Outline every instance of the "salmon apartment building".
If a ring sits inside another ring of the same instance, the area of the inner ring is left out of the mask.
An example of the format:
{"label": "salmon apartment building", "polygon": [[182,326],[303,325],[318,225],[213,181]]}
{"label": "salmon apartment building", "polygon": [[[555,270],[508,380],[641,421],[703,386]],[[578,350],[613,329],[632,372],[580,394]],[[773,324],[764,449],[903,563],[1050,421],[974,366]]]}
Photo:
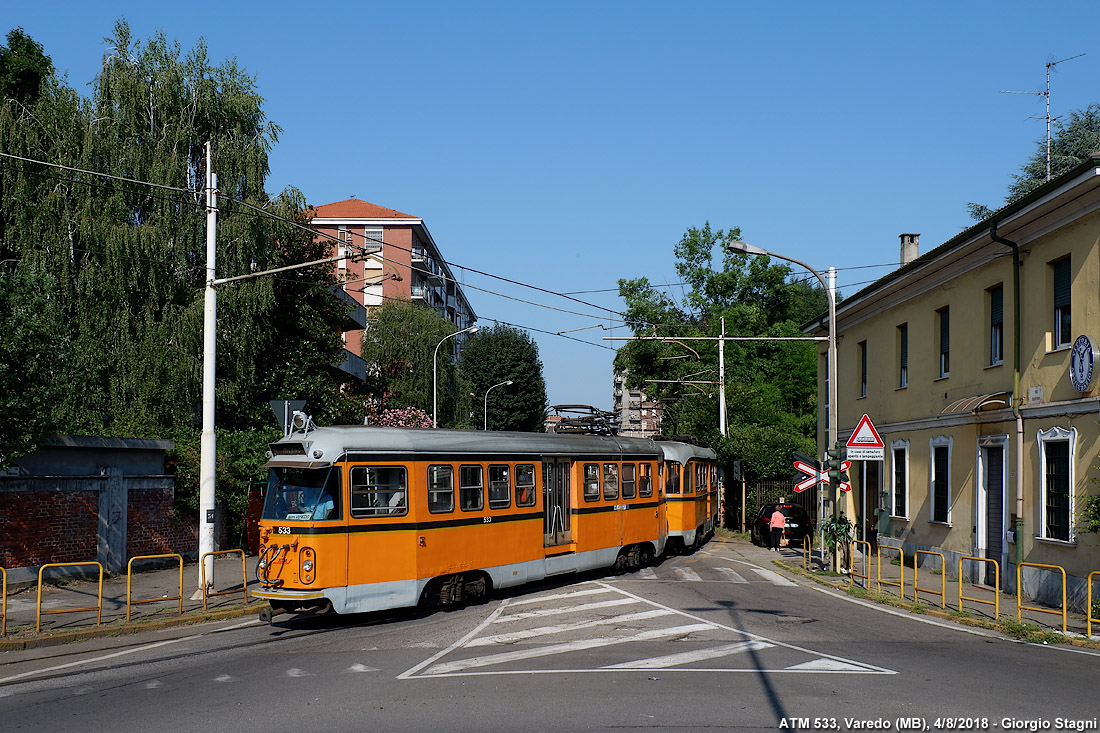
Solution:
{"label": "salmon apartment building", "polygon": [[[362,330],[365,326],[367,309],[380,306],[387,299],[413,300],[431,307],[460,331],[476,323],[476,315],[422,219],[355,198],[317,206],[311,225],[332,243],[332,256],[338,256],[337,269],[341,290],[336,294],[354,308],[343,336],[347,357],[341,368],[360,379],[365,379],[365,365],[361,357]],[[450,347],[460,353],[464,335],[452,340]],[[355,258],[359,252],[370,252],[374,257]]]}

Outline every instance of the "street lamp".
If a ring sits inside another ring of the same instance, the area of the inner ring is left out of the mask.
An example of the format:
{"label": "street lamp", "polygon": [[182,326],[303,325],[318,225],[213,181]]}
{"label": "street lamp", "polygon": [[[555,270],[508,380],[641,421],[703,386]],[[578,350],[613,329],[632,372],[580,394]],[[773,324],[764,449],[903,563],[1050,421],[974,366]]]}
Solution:
{"label": "street lamp", "polygon": [[487,431],[487,403],[489,392],[497,387],[507,385],[512,385],[514,381],[510,380],[505,381],[494,385],[487,389],[484,395],[484,430]]}
{"label": "street lamp", "polygon": [[433,355],[433,428],[438,428],[437,415],[438,402],[437,395],[438,371],[437,362],[439,348],[444,341],[463,333],[477,333],[478,327],[476,324],[460,330],[446,336],[438,342]]}
{"label": "street lamp", "polygon": [[[837,392],[836,307],[834,291],[819,272],[804,262],[794,258],[770,252],[762,248],[740,241],[731,241],[727,246],[730,252],[774,257],[794,263],[812,273],[820,282],[827,296],[828,306],[828,331],[827,364],[828,396],[827,394],[828,416],[826,448],[830,442],[836,440],[837,432]],[[839,505],[835,494],[832,498],[835,513]]]}

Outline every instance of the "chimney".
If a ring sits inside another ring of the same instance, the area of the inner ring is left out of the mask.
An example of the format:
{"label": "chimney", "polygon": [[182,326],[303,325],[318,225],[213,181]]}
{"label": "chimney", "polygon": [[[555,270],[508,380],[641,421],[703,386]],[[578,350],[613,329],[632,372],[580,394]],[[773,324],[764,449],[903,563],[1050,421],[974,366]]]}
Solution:
{"label": "chimney", "polygon": [[900,235],[900,265],[904,266],[915,260],[919,255],[919,233],[904,233]]}

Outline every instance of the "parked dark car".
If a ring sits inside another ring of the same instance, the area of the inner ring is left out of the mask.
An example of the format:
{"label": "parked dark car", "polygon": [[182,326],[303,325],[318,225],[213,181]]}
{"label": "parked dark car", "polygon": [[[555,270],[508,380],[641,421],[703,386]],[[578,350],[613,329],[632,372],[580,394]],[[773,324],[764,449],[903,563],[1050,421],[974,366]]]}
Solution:
{"label": "parked dark car", "polygon": [[[814,529],[814,521],[802,507],[794,504],[783,503],[778,505],[779,509],[786,516],[786,524],[781,537],[781,546],[792,546],[802,548],[806,535],[812,537]],[[758,545],[767,547],[770,542],[770,519],[777,505],[766,505],[762,509],[750,529],[750,536],[753,543]]]}

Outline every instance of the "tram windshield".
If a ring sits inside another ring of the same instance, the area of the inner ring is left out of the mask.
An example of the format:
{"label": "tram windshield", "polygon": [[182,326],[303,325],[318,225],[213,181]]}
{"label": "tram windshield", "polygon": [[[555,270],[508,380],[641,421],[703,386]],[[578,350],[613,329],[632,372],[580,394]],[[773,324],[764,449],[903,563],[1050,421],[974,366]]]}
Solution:
{"label": "tram windshield", "polygon": [[341,472],[338,466],[320,469],[290,468],[270,468],[267,492],[262,517],[266,520],[323,520],[340,518]]}

